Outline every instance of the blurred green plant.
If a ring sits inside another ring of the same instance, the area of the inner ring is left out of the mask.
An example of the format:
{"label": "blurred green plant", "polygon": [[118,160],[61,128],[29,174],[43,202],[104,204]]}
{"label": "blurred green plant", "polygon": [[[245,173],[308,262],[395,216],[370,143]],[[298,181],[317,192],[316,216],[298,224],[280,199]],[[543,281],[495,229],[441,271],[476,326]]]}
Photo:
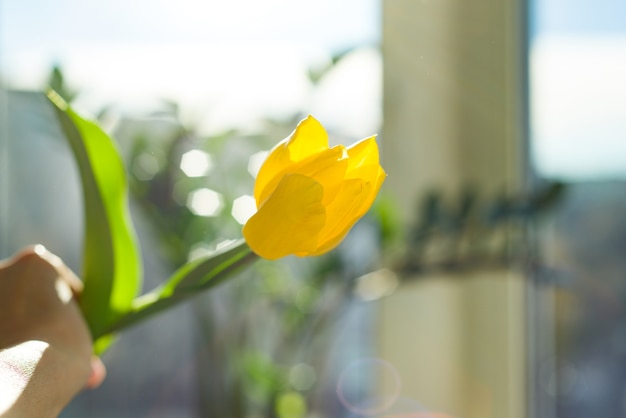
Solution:
{"label": "blurred green plant", "polygon": [[[255,162],[264,159],[263,152],[273,146],[277,137],[286,137],[300,118],[298,114],[284,120],[267,120],[265,132],[260,135],[243,134],[235,130],[203,138],[180,122],[177,105],[172,104],[157,115],[157,119],[172,121],[175,127],[163,141],[157,141],[148,133],[142,132],[124,140],[130,195],[156,233],[159,252],[174,273],[168,281],[146,295],[138,296],[141,265],[137,242],[125,208],[125,172],[112,140],[97,126],[81,118],[58,95],[50,92],[51,102],[79,164],[85,197],[86,231],[84,267],[85,294],[100,292],[123,302],[116,308],[101,303],[107,315],[98,315],[98,308],[92,308],[88,321],[96,340],[96,352],[102,352],[111,344],[117,331],[194,295],[200,287],[215,285],[256,258],[241,241],[222,248],[222,243],[241,236],[241,222],[234,218],[234,202],[251,192],[253,177],[240,168],[247,165],[252,174]],[[296,269],[291,260],[271,263],[263,260],[254,265],[255,280],[239,287],[236,281],[220,289],[219,298],[229,300],[236,323],[234,328],[220,326],[213,304],[194,303],[203,338],[211,349],[207,349],[212,385],[222,381],[227,390],[205,395],[203,415],[240,417],[255,411],[267,417],[296,416],[315,409],[335,416],[332,405],[312,406],[317,392],[326,388],[323,378],[325,372],[334,372],[326,357],[341,314],[348,310],[354,295],[355,277],[366,273],[377,263],[376,258],[366,255],[356,263],[341,250],[313,259],[299,261]],[[391,209],[376,203],[372,212],[362,224],[376,226],[379,217],[387,222],[384,233],[375,226],[372,238],[378,248],[384,237],[394,235]],[[192,196],[199,190],[209,190],[221,206],[211,214],[197,212]],[[200,160],[205,169],[195,172],[186,171],[183,161],[189,155]],[[89,248],[104,251],[109,270],[100,270]],[[96,136],[113,147],[105,152],[84,147]],[[115,277],[131,276],[125,287],[117,287],[105,278],[109,272]],[[111,194],[107,187],[115,187],[118,193],[116,205],[108,205]],[[63,74],[54,70],[58,88],[64,87]],[[115,233],[123,237],[119,243],[106,235]],[[133,257],[132,263],[125,264],[122,257]],[[82,304],[93,306],[86,296]],[[95,228],[100,235],[88,231]]]}
{"label": "blurred green plant", "polygon": [[60,66],[55,64],[51,70],[47,82],[47,87],[52,90],[56,92],[66,103],[71,103],[78,93],[78,91],[73,89],[66,84],[65,77]]}
{"label": "blurred green plant", "polygon": [[559,182],[548,182],[527,195],[507,195],[503,193],[494,197],[481,197],[475,187],[466,187],[461,189],[457,196],[447,200],[442,192],[433,190],[422,197],[418,204],[414,224],[409,228],[403,255],[394,262],[394,269],[402,277],[415,279],[436,271],[457,272],[461,273],[471,270],[491,268],[502,268],[520,264],[539,263],[539,260],[532,260],[528,243],[527,230],[530,224],[537,221],[556,206],[562,199],[566,191],[566,186]]}
{"label": "blurred green plant", "polygon": [[[366,254],[359,260],[357,269],[340,246],[338,251],[310,259],[284,260],[273,262],[259,260],[250,271],[255,280],[245,280],[245,285],[233,282],[219,289],[218,296],[228,313],[228,322],[220,321],[216,299],[200,300],[194,305],[206,349],[207,364],[201,373],[211,377],[211,386],[226,387],[223,391],[203,391],[203,414],[207,416],[228,416],[237,417],[256,412],[261,416],[271,417],[289,414],[291,400],[296,392],[306,408],[333,417],[332,405],[313,406],[317,393],[326,389],[323,375],[334,372],[328,362],[328,346],[332,344],[338,321],[355,300],[355,278],[378,266],[376,257]],[[186,126],[181,122],[175,107],[159,116],[175,122],[170,135],[158,141],[148,141],[142,132],[129,139],[130,190],[156,234],[163,257],[173,267],[215,247],[219,241],[239,236],[242,222],[235,220],[232,203],[252,193],[254,165],[274,143],[276,137],[286,137],[300,116],[295,115],[284,120],[267,120],[262,134],[245,134],[236,130],[200,137],[192,126]],[[378,252],[383,242],[399,236],[393,206],[389,198],[382,198],[374,204],[373,209],[357,228],[372,226],[371,238]],[[209,216],[194,213],[189,197],[200,188],[208,188],[223,198],[224,207]],[[183,161],[191,153],[208,157],[211,168],[194,177],[185,173]],[[153,157],[159,161],[149,173],[139,167]],[[250,172],[242,172],[241,166],[248,166]],[[378,226],[384,218],[384,230]],[[349,237],[345,247],[352,246]]]}
{"label": "blurred green plant", "polygon": [[99,126],[82,118],[55,92],[50,89],[48,96],[78,164],[82,183],[85,212],[85,230],[83,270],[82,274],[84,289],[80,299],[80,305],[94,340],[94,349],[97,354],[103,352],[111,343],[116,332],[140,320],[170,307],[230,277],[242,267],[252,262],[257,258],[242,240],[183,265],[163,286],[139,297],[141,270],[141,262],[133,228],[127,213],[126,177],[123,164],[113,142]]}
{"label": "blurred green plant", "polygon": [[[113,143],[101,129],[77,116],[67,104],[77,93],[67,87],[61,69],[54,67],[49,83],[66,101],[51,93],[56,113],[79,164],[85,195],[86,230],[84,270],[85,292],[81,302],[85,307],[91,328],[97,338],[97,352],[105,350],[117,330],[191,297],[199,288],[213,286],[256,259],[243,243],[219,244],[240,237],[242,223],[233,218],[234,202],[252,192],[252,177],[240,168],[247,165],[254,171],[250,155],[261,157],[263,152],[273,146],[276,138],[286,137],[301,116],[265,121],[264,134],[250,135],[234,130],[203,137],[180,121],[178,105],[170,102],[157,117],[173,121],[171,134],[157,142],[146,132],[126,138],[130,195],[156,233],[159,253],[173,271],[171,278],[157,289],[138,298],[141,264],[136,240],[125,209],[125,175],[117,149],[90,147],[90,139],[98,137],[108,144]],[[203,392],[203,416],[228,416],[234,418],[255,415],[267,417],[296,418],[311,413],[337,416],[331,405],[316,405],[316,395],[327,389],[322,376],[335,371],[327,353],[340,318],[357,298],[366,273],[383,265],[379,253],[397,244],[405,234],[392,198],[382,195],[358,227],[369,231],[368,239],[374,243],[377,254],[366,254],[355,261],[350,254],[351,242],[331,253],[314,259],[299,260],[295,269],[291,259],[272,263],[261,260],[253,266],[254,279],[241,286],[236,280],[221,288],[218,296],[227,306],[229,321],[224,327],[213,302],[194,304],[208,358],[200,377],[212,380],[210,387],[223,389]],[[500,239],[502,230],[515,223],[522,225],[556,203],[563,189],[557,184],[544,191],[527,197],[499,197],[481,201],[476,190],[468,187],[449,203],[439,190],[424,197],[403,247],[403,256],[393,262],[394,272],[401,279],[417,277],[434,270],[463,271],[511,262],[510,241]],[[220,207],[210,214],[195,212],[192,198],[197,190],[207,190]],[[309,77],[316,86],[347,53],[340,53],[327,65],[310,71]],[[202,168],[192,174],[184,170],[183,159],[190,154]],[[96,292],[107,295],[107,304],[89,301]],[[111,205],[111,186],[120,194]],[[110,277],[125,277],[126,283],[121,286]]]}

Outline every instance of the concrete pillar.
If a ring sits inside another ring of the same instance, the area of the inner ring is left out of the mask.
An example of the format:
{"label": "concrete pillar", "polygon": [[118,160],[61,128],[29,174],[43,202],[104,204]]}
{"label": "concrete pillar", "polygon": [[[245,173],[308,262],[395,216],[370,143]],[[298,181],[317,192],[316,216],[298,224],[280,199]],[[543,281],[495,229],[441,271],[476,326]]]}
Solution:
{"label": "concrete pillar", "polygon": [[[383,0],[384,118],[382,145],[383,164],[388,173],[386,188],[399,202],[405,222],[411,222],[418,198],[433,188],[452,195],[466,184],[473,184],[485,198],[503,190],[515,193],[521,190],[525,160],[523,132],[524,86],[524,11],[520,0]],[[397,367],[403,382],[402,396],[414,399],[429,410],[465,418],[525,418],[524,342],[524,281],[506,269],[477,273],[454,278],[439,276],[409,282],[381,304],[380,354]]]}

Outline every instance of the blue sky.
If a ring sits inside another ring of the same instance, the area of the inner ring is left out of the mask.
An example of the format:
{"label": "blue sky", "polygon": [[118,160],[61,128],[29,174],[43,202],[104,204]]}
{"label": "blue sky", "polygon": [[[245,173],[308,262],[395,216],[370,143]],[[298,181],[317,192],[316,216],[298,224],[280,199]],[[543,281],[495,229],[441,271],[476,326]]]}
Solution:
{"label": "blue sky", "polygon": [[532,18],[535,35],[590,35],[626,33],[626,1],[622,0],[531,0],[533,14]]}

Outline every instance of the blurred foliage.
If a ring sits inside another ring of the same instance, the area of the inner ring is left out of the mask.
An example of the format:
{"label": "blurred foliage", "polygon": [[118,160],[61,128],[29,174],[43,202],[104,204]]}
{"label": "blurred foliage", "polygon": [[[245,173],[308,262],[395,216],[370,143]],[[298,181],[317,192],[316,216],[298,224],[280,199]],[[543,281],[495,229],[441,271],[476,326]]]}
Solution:
{"label": "blurred foliage", "polygon": [[459,191],[457,195],[448,200],[441,191],[432,190],[418,202],[414,225],[409,229],[404,255],[395,263],[395,269],[403,277],[419,278],[423,274],[435,271],[458,272],[466,272],[473,269],[502,268],[513,265],[540,264],[540,261],[531,259],[527,228],[556,206],[564,196],[566,189],[565,184],[558,182],[551,182],[545,184],[526,196],[520,195],[508,196],[504,193],[491,197],[482,197],[476,188],[468,186]]}
{"label": "blurred foliage", "polygon": [[68,86],[66,82],[60,66],[55,65],[52,69],[48,77],[47,84],[47,88],[54,90],[66,103],[71,103],[78,93],[79,92]]}
{"label": "blurred foliage", "polygon": [[[336,251],[311,259],[286,259],[279,262],[258,261],[245,284],[234,283],[207,302],[196,305],[204,341],[214,347],[208,352],[203,373],[229,390],[218,393],[203,392],[205,416],[244,416],[250,413],[265,417],[302,417],[309,411],[325,416],[340,416],[343,406],[317,403],[320,393],[330,390],[323,376],[334,371],[327,357],[335,335],[338,320],[360,296],[357,287],[364,280],[355,280],[382,266],[382,254],[400,241],[404,234],[393,199],[382,194],[370,212],[354,229],[368,232],[366,241],[375,243],[375,254],[364,252],[354,261],[350,251],[362,238],[356,230]],[[268,121],[264,133],[251,135],[235,130],[206,137],[199,136],[192,127],[184,126],[174,108],[166,117],[177,125],[168,140],[155,143],[140,135],[133,140],[130,154],[131,190],[158,236],[160,251],[173,267],[201,252],[212,249],[220,240],[239,238],[241,226],[231,214],[233,201],[245,194],[252,195],[254,177],[241,168],[251,166],[250,156],[269,149],[280,139],[288,135],[300,115],[282,121]],[[538,193],[525,197],[498,196],[482,202],[477,191],[469,186],[448,203],[441,192],[433,191],[422,199],[416,222],[409,230],[403,257],[393,268],[400,278],[415,277],[433,270],[464,271],[474,268],[503,267],[522,255],[519,251],[512,255],[511,246],[515,246],[511,226],[523,227],[524,223],[550,208],[562,194],[562,184],[552,184]],[[200,216],[190,209],[188,196],[195,190],[207,187],[222,196],[223,209],[213,216]],[[183,155],[192,150],[199,150],[209,155],[212,166],[205,176],[189,177],[180,169]],[[298,365],[310,367],[317,379],[304,390],[289,378],[290,372]],[[146,173],[142,161],[148,157],[155,160],[157,169]],[[217,311],[226,309],[228,321],[219,320]],[[388,294],[384,289],[378,297]]]}
{"label": "blurred foliage", "polygon": [[[191,302],[196,315],[202,356],[198,361],[198,385],[201,416],[230,417],[234,418],[254,415],[266,417],[301,417],[313,412],[321,416],[340,416],[346,411],[338,401],[329,402],[318,394],[333,390],[339,368],[329,357],[330,347],[335,341],[341,319],[355,301],[355,279],[378,267],[381,242],[395,235],[391,203],[383,201],[353,229],[361,231],[361,238],[346,240],[337,250],[320,257],[301,259],[289,257],[279,262],[260,261],[239,280],[234,280]],[[252,195],[254,182],[254,165],[281,139],[287,136],[303,115],[295,114],[282,120],[266,120],[256,134],[235,129],[210,135],[200,135],[194,126],[182,122],[179,105],[163,101],[159,110],[142,119],[124,118],[119,120],[113,132],[126,164],[134,219],[149,226],[152,238],[140,237],[145,252],[155,252],[173,271],[186,262],[215,249],[223,241],[241,238],[241,223],[232,214],[234,203],[239,197]],[[72,100],[77,93],[68,88],[61,70],[57,66],[51,72],[49,85],[60,91],[66,100]],[[192,197],[198,190],[210,190],[204,195],[217,204],[211,213],[200,212]],[[185,170],[183,158],[191,152],[203,157],[204,169]],[[374,247],[356,254],[352,249],[359,241],[372,242]],[[108,118],[111,107],[107,106],[97,117]],[[368,347],[343,347],[349,351],[365,351]],[[342,58],[343,54],[333,60],[333,66]]]}
{"label": "blurred foliage", "polygon": [[[497,196],[483,201],[476,188],[468,187],[448,202],[442,192],[434,191],[420,199],[414,222],[407,230],[401,223],[393,199],[383,194],[337,250],[323,256],[304,259],[288,258],[275,262],[259,261],[243,280],[234,280],[194,303],[202,341],[203,355],[198,364],[202,416],[238,418],[248,416],[298,418],[310,415],[332,417],[345,415],[345,409],[338,401],[332,402],[324,393],[335,391],[338,369],[329,355],[342,316],[359,300],[374,300],[394,290],[396,278],[416,277],[433,270],[461,271],[509,263],[522,253],[512,251],[511,225],[518,229],[517,235],[523,234],[524,225],[557,202],[563,191],[562,185],[554,184],[535,194],[524,197]],[[116,137],[125,153],[132,199],[139,208],[139,216],[147,220],[157,239],[151,244],[172,270],[199,255],[216,248],[220,241],[241,238],[241,225],[232,214],[234,200],[253,193],[254,177],[245,168],[253,172],[253,159],[288,135],[302,115],[295,114],[282,120],[267,120],[256,134],[235,130],[204,136],[182,121],[176,103],[167,102],[144,123],[129,120],[117,127]],[[200,151],[209,163],[201,175],[189,176],[181,167],[182,156],[191,151]],[[192,194],[206,188],[219,203],[218,208],[208,216],[193,210]],[[339,54],[326,66],[310,70],[311,84],[318,84],[347,53]],[[367,274],[383,266],[383,253],[399,244],[402,248],[401,256],[392,253],[393,271]],[[74,93],[65,89],[62,73],[55,68],[50,81],[69,98]],[[386,280],[385,289],[363,292],[371,281],[377,286]],[[363,353],[369,347],[355,347]]]}
{"label": "blurred foliage", "polygon": [[[327,366],[327,351],[339,317],[353,299],[355,278],[377,267],[376,257],[365,254],[355,264],[340,248],[327,255],[309,259],[286,259],[279,262],[258,261],[251,272],[252,279],[227,285],[218,291],[220,301],[209,295],[210,302],[195,304],[204,340],[214,346],[209,352],[205,371],[213,381],[220,381],[230,389],[219,394],[203,393],[205,400],[202,412],[209,416],[242,416],[252,411],[266,417],[299,417],[312,408],[316,392],[327,388],[313,384],[299,393],[289,379],[290,370],[302,363],[321,376]],[[206,137],[199,136],[194,129],[183,125],[174,107],[170,113],[160,113],[175,126],[169,137],[157,142],[149,141],[146,135],[140,134],[131,139],[128,149],[131,193],[158,237],[158,250],[173,268],[206,251],[212,250],[221,241],[241,237],[241,226],[232,215],[233,203],[239,197],[252,194],[254,179],[244,168],[252,165],[250,157],[269,149],[280,139],[287,136],[299,115],[284,121],[269,121],[264,134],[247,134],[234,130]],[[372,230],[372,239],[378,251],[384,240],[397,235],[392,206],[388,199],[383,199],[362,223]],[[222,208],[210,217],[194,213],[189,197],[200,188],[209,188],[221,196]],[[191,151],[203,151],[211,163],[206,173],[197,177],[189,177],[181,168],[182,156]],[[317,405],[317,413],[335,417],[338,411],[327,405]],[[226,323],[220,320],[216,311],[222,309],[228,311]],[[218,371],[213,364],[223,364]],[[351,247],[349,238],[344,245]]]}
{"label": "blurred foliage", "polygon": [[[339,416],[345,411],[339,403],[320,401],[318,394],[333,389],[333,376],[339,371],[327,357],[341,318],[355,299],[356,278],[378,267],[380,248],[384,241],[398,235],[390,199],[381,199],[373,211],[354,228],[368,235],[366,241],[374,243],[374,251],[355,255],[351,249],[355,242],[349,238],[336,250],[323,256],[305,259],[287,258],[278,262],[258,261],[246,276],[225,285],[194,303],[204,350],[199,372],[202,389],[202,416],[244,417],[253,414],[265,417],[302,417],[310,411],[322,416]],[[240,197],[253,195],[254,165],[262,154],[288,135],[303,115],[295,114],[282,120],[265,120],[258,134],[235,130],[201,136],[194,127],[183,123],[176,104],[164,103],[161,110],[150,115],[147,122],[128,120],[119,124],[115,135],[126,154],[131,195],[139,210],[138,215],[148,222],[157,239],[151,243],[172,269],[216,247],[221,241],[241,238],[241,225],[233,215],[234,202]],[[195,191],[209,189],[221,206],[209,215],[195,211],[192,197]],[[182,159],[191,152],[205,156],[206,168],[201,174],[187,174]]]}
{"label": "blurred foliage", "polygon": [[347,49],[336,54],[332,56],[330,61],[317,67],[313,67],[308,70],[308,76],[310,81],[315,85],[319,84],[319,83],[338,63],[352,51],[351,49]]}

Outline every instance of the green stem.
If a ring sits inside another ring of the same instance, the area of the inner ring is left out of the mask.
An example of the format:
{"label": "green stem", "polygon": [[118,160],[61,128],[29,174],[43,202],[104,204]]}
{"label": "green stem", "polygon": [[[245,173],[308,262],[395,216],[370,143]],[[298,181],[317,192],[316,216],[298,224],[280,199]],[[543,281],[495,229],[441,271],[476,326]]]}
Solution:
{"label": "green stem", "polygon": [[117,332],[187,300],[203,291],[216,286],[232,277],[242,269],[257,260],[258,256],[249,249],[245,243],[241,243],[224,252],[188,263],[176,272],[166,284],[134,300],[131,310],[116,320],[102,332],[93,336],[95,340]]}

